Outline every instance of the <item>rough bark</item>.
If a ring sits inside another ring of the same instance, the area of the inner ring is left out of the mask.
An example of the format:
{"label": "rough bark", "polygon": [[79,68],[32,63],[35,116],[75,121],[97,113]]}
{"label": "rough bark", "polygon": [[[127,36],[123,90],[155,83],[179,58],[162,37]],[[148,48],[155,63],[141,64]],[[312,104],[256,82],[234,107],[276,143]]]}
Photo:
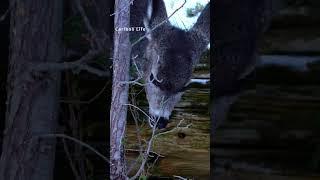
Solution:
{"label": "rough bark", "polygon": [[6,122],[0,166],[0,179],[13,180],[49,180],[53,178],[53,174],[55,149],[55,141],[46,139],[36,138],[42,135],[55,132],[57,123],[58,107],[58,100],[60,77],[59,73],[41,73],[33,71],[30,66],[33,64],[47,62],[56,62],[61,59],[62,12],[62,0],[49,1],[37,0],[29,0],[27,1],[10,1],[12,7],[11,12],[10,41],[9,71],[7,86],[7,103]]}
{"label": "rough bark", "polygon": [[[110,155],[111,164],[110,167],[110,179],[114,180],[115,179],[127,179],[126,174],[126,170],[124,156],[124,151],[123,147],[122,140],[124,136],[127,114],[127,106],[125,105],[128,101],[128,92],[129,88],[128,84],[122,82],[129,81],[129,71],[130,61],[131,45],[129,39],[129,32],[121,31],[115,31],[114,38],[113,72],[112,102],[111,104],[110,115],[110,124],[111,128],[110,143],[111,148]],[[115,27],[129,27],[130,19],[130,7],[129,1],[123,0],[121,1],[119,0],[115,2],[115,19],[114,23]]]}

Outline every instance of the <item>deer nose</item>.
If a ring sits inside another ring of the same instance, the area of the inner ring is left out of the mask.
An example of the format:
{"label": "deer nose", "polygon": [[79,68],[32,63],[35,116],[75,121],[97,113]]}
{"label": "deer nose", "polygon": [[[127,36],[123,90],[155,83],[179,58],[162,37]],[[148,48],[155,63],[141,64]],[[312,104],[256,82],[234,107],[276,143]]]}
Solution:
{"label": "deer nose", "polygon": [[166,128],[167,124],[168,124],[169,120],[163,117],[160,117],[158,121],[157,126],[158,129],[162,129]]}

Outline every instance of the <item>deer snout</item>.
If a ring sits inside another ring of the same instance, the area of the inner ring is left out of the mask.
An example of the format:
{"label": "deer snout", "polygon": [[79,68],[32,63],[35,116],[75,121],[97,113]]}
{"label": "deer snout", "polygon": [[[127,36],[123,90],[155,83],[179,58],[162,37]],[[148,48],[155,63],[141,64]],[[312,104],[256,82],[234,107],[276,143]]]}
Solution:
{"label": "deer snout", "polygon": [[162,129],[166,128],[167,124],[168,124],[169,120],[163,117],[160,117],[156,126],[158,129]]}
{"label": "deer snout", "polygon": [[[155,117],[155,118],[157,121],[156,128],[158,129],[162,129],[166,128],[169,121],[167,118],[163,117]],[[156,122],[151,122],[152,128]]]}

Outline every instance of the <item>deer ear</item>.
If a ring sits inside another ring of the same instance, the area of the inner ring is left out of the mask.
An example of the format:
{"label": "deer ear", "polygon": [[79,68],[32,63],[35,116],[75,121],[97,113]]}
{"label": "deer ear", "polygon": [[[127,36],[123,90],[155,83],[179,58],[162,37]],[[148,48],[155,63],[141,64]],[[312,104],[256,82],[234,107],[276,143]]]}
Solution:
{"label": "deer ear", "polygon": [[144,18],[143,23],[146,30],[145,32],[146,34],[147,39],[150,41],[152,40],[152,30],[149,23],[151,22],[146,18]]}
{"label": "deer ear", "polygon": [[201,49],[201,52],[205,50],[210,42],[210,1],[203,10],[200,15],[195,24],[191,29],[190,31],[193,38],[195,42],[195,45]]}
{"label": "deer ear", "polygon": [[154,9],[154,5],[153,0],[148,0],[147,11],[146,10],[146,15],[143,20],[143,23],[146,30],[146,36],[149,41],[153,40],[152,39],[152,36],[151,21]]}
{"label": "deer ear", "polygon": [[[163,0],[148,0],[147,10],[146,12],[146,16],[143,20],[144,27],[146,28],[146,34],[149,41],[153,40],[152,39],[152,28],[154,27],[163,21],[167,19],[168,16],[167,15],[166,8],[164,3]],[[161,32],[162,27],[159,27],[154,31],[159,32],[159,31]]]}
{"label": "deer ear", "polygon": [[167,16],[166,8],[165,4],[163,0],[151,0],[149,1],[153,3],[149,3],[149,5],[151,5],[152,12],[150,18],[152,26],[154,26],[167,19],[168,15]]}

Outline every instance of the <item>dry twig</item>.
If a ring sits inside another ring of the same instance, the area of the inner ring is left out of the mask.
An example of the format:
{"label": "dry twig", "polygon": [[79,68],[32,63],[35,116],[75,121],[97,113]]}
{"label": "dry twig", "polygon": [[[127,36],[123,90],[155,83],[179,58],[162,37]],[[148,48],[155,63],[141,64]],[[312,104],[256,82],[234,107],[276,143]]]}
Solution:
{"label": "dry twig", "polygon": [[79,144],[80,145],[84,147],[85,147],[93,152],[100,157],[105,161],[109,163],[110,163],[109,159],[102,154],[94,148],[88,144],[84,142],[70,136],[63,134],[46,134],[37,136],[39,138],[58,138],[58,137],[60,138],[67,139]]}
{"label": "dry twig", "polygon": [[70,69],[76,72],[83,70],[96,75],[103,77],[109,77],[110,73],[90,66],[88,65],[90,61],[99,56],[105,49],[106,34],[103,32],[98,35],[100,35],[98,38],[97,32],[93,27],[89,19],[86,14],[84,9],[81,4],[81,0],[74,0],[74,1],[79,12],[89,33],[91,34],[90,42],[91,48],[86,54],[79,59],[75,61],[69,62],[53,63],[49,63],[31,64],[32,69],[39,71],[59,71],[68,70]]}
{"label": "dry twig", "polygon": [[76,71],[76,70],[79,71],[83,70],[96,75],[103,77],[109,77],[110,75],[110,73],[109,72],[100,70],[92,67],[87,64],[89,61],[95,58],[100,54],[98,51],[94,50],[90,50],[87,54],[83,56],[78,60],[70,62],[54,63],[30,63],[30,67],[36,71],[59,71],[68,70],[70,69]]}
{"label": "dry twig", "polygon": [[8,8],[4,14],[0,16],[0,23],[2,21],[6,18],[9,13],[9,9]]}
{"label": "dry twig", "polygon": [[[156,131],[158,122],[160,119],[160,117],[159,117],[155,120],[149,116],[147,117],[150,117],[149,122],[150,124],[150,121],[155,121],[154,125],[152,129],[152,134],[150,140],[148,141],[146,149],[142,159],[143,159],[139,169],[134,176],[130,178],[130,180],[134,180],[140,176],[140,175],[143,171],[147,161],[149,153],[150,153],[152,145],[153,139],[154,136]],[[164,97],[163,97],[160,104],[160,111],[163,110],[164,101]]]}
{"label": "dry twig", "polygon": [[90,104],[97,99],[104,93],[107,88],[109,84],[112,81],[108,80],[105,84],[103,88],[95,95],[93,97],[86,101],[76,100],[70,100],[64,99],[60,100],[61,103],[65,103],[78,104]]}
{"label": "dry twig", "polygon": [[75,166],[74,162],[72,158],[68,147],[65,141],[65,139],[62,139],[64,150],[66,154],[68,160],[70,164],[70,166],[74,175],[76,178],[78,180],[80,179],[80,176]]}

